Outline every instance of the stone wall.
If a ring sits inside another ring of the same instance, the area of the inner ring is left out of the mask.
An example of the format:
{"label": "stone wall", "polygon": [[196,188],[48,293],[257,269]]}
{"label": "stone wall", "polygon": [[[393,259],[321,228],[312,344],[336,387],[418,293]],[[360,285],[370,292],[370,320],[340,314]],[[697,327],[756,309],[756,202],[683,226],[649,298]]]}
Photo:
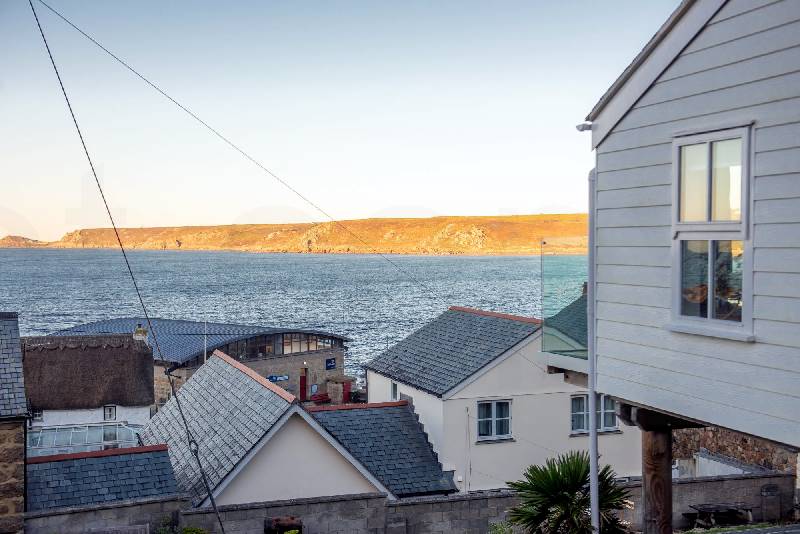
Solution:
{"label": "stone wall", "polygon": [[12,420],[0,423],[0,534],[22,532],[23,528],[24,497],[25,491],[24,481],[25,475],[25,420]]}
{"label": "stone wall", "polygon": [[[154,366],[154,397],[156,406],[161,407],[171,398],[171,388],[168,377],[165,375],[166,366],[156,363]],[[182,369],[177,369],[171,373],[173,374],[176,390],[180,388],[186,380],[186,372]]]}
{"label": "stone wall", "polygon": [[[221,515],[227,531],[242,533],[264,533],[264,519],[289,515],[302,518],[304,534],[352,533],[357,534],[475,534],[488,532],[490,525],[504,521],[508,510],[517,501],[509,490],[494,490],[437,497],[424,497],[391,501],[381,494],[370,494],[302,499],[220,507]],[[674,524],[677,528],[689,526],[682,513],[691,511],[689,504],[738,501],[749,503],[753,508],[754,520],[777,519],[790,513],[793,496],[793,478],[786,474],[755,475],[735,475],[676,480],[673,487]],[[208,509],[181,512],[181,525],[201,527],[212,533],[220,532],[214,514]],[[641,530],[642,490],[640,480],[625,484],[631,492],[633,508],[622,514],[635,530]],[[762,497],[761,489],[774,484],[780,494],[776,497]]]}
{"label": "stone wall", "polygon": [[732,457],[744,463],[761,466],[770,469],[784,472],[797,473],[798,463],[798,449],[763,439],[718,427],[711,427],[673,430],[673,459],[689,459],[703,447],[711,452]]}
{"label": "stone wall", "polygon": [[[755,521],[774,521],[791,516],[794,492],[794,479],[792,475],[783,473],[773,474],[751,474],[690,478],[673,480],[673,524],[675,528],[688,528],[692,526],[682,514],[692,512],[690,505],[703,503],[744,502],[753,507],[753,517]],[[631,493],[633,508],[623,513],[623,518],[631,524],[635,530],[641,530],[643,505],[641,481],[634,481],[625,485]],[[778,497],[762,497],[762,487],[776,485],[779,492]]]}
{"label": "stone wall", "polygon": [[[151,533],[164,524],[178,525],[179,517],[179,510],[187,506],[187,501],[180,497],[172,496],[134,501],[122,501],[108,504],[61,509],[56,511],[28,512],[25,516],[25,534],[51,534],[55,532],[62,534],[75,534],[95,531],[106,532],[110,529],[122,532],[148,532],[143,529],[145,525]],[[127,529],[123,527],[143,527],[140,529]]]}

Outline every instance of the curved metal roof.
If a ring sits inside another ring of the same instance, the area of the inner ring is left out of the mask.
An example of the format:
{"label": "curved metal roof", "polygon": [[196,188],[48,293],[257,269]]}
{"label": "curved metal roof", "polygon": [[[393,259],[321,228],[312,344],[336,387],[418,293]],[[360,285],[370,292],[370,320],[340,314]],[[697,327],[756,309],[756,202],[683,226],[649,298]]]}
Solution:
{"label": "curved metal roof", "polygon": [[[164,361],[181,364],[202,355],[204,350],[204,334],[207,340],[207,352],[209,356],[215,349],[232,342],[243,340],[262,335],[289,333],[309,333],[349,341],[347,337],[319,330],[271,327],[209,322],[155,318],[150,319],[155,331]],[[146,326],[147,322],[143,316],[111,319],[84,324],[55,332],[50,336],[113,334],[132,334],[138,325]],[[148,343],[152,346],[152,336],[148,332]],[[154,358],[159,359],[158,354],[154,353]]]}

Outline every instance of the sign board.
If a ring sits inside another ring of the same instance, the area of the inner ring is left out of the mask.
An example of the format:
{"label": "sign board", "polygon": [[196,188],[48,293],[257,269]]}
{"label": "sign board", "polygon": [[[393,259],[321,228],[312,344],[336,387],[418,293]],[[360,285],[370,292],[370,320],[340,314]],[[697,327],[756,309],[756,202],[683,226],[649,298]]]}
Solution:
{"label": "sign board", "polygon": [[326,368],[326,370],[332,370],[336,369],[336,359],[335,357],[333,358],[326,358],[325,362]]}
{"label": "sign board", "polygon": [[270,375],[266,377],[269,381],[274,382],[285,381],[289,380],[289,376],[287,375]]}

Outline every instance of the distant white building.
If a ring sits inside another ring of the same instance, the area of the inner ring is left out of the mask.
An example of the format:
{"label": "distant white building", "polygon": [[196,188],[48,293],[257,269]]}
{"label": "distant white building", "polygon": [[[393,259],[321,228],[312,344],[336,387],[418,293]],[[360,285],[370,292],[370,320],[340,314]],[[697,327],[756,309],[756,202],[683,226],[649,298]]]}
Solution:
{"label": "distant white building", "polygon": [[[366,365],[369,403],[408,399],[412,403],[446,471],[453,470],[460,492],[504,487],[507,481],[520,479],[526,468],[569,450],[587,449],[588,412],[585,388],[565,383],[561,374],[547,374],[547,357],[541,353],[540,320],[466,308],[452,307]],[[641,474],[639,429],[618,425],[614,402],[609,396],[598,415],[603,427],[601,439],[605,452],[602,461],[612,466],[620,477]]]}
{"label": "distant white building", "polygon": [[154,399],[153,388],[153,362],[151,350],[145,342],[136,340],[130,335],[98,335],[73,337],[31,337],[22,339],[24,372],[26,377],[26,391],[32,414],[27,440],[28,456],[36,456],[100,450],[138,445],[136,432],[149,420]]}

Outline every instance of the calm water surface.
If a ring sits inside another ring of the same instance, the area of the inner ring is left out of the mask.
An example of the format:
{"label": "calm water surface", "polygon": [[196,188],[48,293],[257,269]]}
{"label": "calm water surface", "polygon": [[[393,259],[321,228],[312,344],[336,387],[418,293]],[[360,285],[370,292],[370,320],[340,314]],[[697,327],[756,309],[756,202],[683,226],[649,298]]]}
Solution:
{"label": "calm water surface", "polygon": [[[350,372],[452,305],[467,306],[529,316],[542,316],[541,262],[539,257],[394,256],[390,259],[424,285],[425,289],[377,255],[348,255],[260,254],[229,252],[158,251],[130,251],[129,256],[151,316],[156,317],[323,329],[351,337],[348,366]],[[119,250],[46,250],[0,249],[0,311],[19,311],[21,335],[46,334],[62,328],[105,318],[142,315]],[[578,296],[586,273],[586,256],[545,256],[545,311],[548,315]]]}

